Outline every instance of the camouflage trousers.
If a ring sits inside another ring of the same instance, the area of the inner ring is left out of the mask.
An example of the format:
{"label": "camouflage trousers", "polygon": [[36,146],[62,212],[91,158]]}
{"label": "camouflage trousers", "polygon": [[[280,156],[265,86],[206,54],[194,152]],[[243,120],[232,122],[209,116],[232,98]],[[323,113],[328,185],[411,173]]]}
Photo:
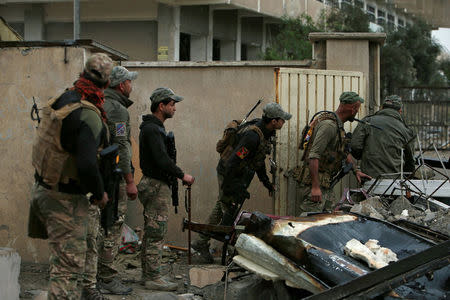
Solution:
{"label": "camouflage trousers", "polygon": [[330,211],[334,208],[337,203],[336,198],[332,189],[328,189],[321,187],[322,195],[322,202],[315,202],[311,201],[311,185],[305,185],[301,184],[297,187],[295,211],[296,216],[298,216],[304,212],[317,212]]}
{"label": "camouflage trousers", "polygon": [[122,181],[119,186],[119,195],[118,210],[119,218],[108,230],[108,236],[105,236],[103,228],[100,228],[100,211],[96,205],[90,205],[89,210],[89,218],[87,238],[87,249],[86,260],[88,263],[86,265],[83,281],[83,285],[88,288],[95,288],[97,282],[97,278],[101,279],[105,281],[110,281],[118,272],[113,266],[113,261],[117,254],[120,241],[122,225],[123,224],[126,212],[127,198],[125,181]]}
{"label": "camouflage trousers", "polygon": [[[217,175],[218,179],[219,195],[215,205],[207,220],[207,224],[218,225],[218,224],[225,225],[230,225],[234,222],[234,218],[240,206],[240,200],[236,199],[232,196],[227,196],[223,195],[222,184],[224,180],[224,176],[218,173]],[[209,247],[209,243],[210,239],[207,235],[199,234],[199,239],[195,241],[195,244],[200,247]],[[252,173],[241,180],[245,181],[247,187],[249,186],[253,177]]]}
{"label": "camouflage trousers", "polygon": [[103,229],[100,230],[98,237],[99,254],[98,255],[98,278],[106,281],[110,281],[118,274],[118,270],[114,266],[114,260],[118,253],[121,241],[122,226],[124,222],[126,214],[128,197],[126,191],[126,184],[125,180],[121,180],[119,187],[118,200],[118,219],[108,230],[108,235],[106,236]]}
{"label": "camouflage trousers", "polygon": [[144,235],[141,253],[142,271],[142,280],[152,280],[156,279],[160,276],[160,272],[162,256],[162,248],[164,243],[164,239],[167,232],[168,212],[168,207],[171,196],[171,190],[165,182],[152,178],[144,176],[138,185],[139,199],[144,207]]}
{"label": "camouflage trousers", "polygon": [[88,223],[88,213],[89,201],[85,195],[77,194],[68,194],[50,190],[36,184],[32,187],[31,210],[45,225],[48,235],[48,239],[50,250],[50,273],[48,299],[80,299],[81,295],[82,276],[85,268],[86,252],[86,239]]}
{"label": "camouflage trousers", "polygon": [[87,240],[86,263],[83,279],[83,286],[87,288],[95,288],[97,281],[97,271],[98,251],[97,240],[99,232],[100,222],[100,211],[98,206],[90,204],[89,209],[89,217],[87,235],[86,242]]}

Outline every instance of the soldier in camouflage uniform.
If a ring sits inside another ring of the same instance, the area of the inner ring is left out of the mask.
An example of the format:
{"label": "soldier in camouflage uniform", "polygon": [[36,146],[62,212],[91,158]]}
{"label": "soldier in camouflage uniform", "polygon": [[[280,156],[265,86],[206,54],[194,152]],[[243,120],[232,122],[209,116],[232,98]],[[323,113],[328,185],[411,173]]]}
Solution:
{"label": "soldier in camouflage uniform", "polygon": [[[107,86],[112,68],[112,61],[106,54],[94,54],[87,61],[83,72],[71,88],[58,97],[50,100],[42,110],[41,119],[33,146],[32,159],[36,182],[33,188],[30,208],[29,237],[48,238],[50,250],[50,282],[48,299],[68,299],[79,300],[81,295],[83,274],[86,263],[88,216],[89,201],[86,194],[92,193],[91,201],[100,207],[104,207],[108,201],[97,160],[97,152],[107,144],[106,116],[103,107],[103,89]],[[42,224],[43,232],[37,234],[35,224]],[[102,299],[101,294],[97,293],[96,299]]]}
{"label": "soldier in camouflage uniform", "polygon": [[[281,129],[285,122],[291,118],[291,114],[284,112],[279,104],[275,103],[268,103],[263,109],[262,119],[256,119],[248,122],[247,124],[241,125],[236,134],[237,140],[231,145],[227,145],[225,149],[221,152],[221,156],[217,168],[217,172],[219,188],[219,197],[206,223],[215,225],[219,224],[224,225],[232,225],[241,205],[249,196],[247,189],[256,173],[259,179],[268,190],[270,195],[274,192],[274,187],[266,173],[265,159],[271,152],[270,138],[275,134],[275,131]],[[193,243],[193,247],[200,255],[194,258],[200,263],[212,263],[213,259],[209,251],[209,237],[205,235],[200,235],[198,240]]]}
{"label": "soldier in camouflage uniform", "polygon": [[138,72],[130,72],[125,68],[121,66],[117,66],[113,68],[110,77],[110,85],[105,91],[105,101],[103,106],[106,113],[110,136],[110,144],[118,144],[119,148],[119,160],[118,167],[123,171],[123,177],[119,184],[118,207],[118,220],[108,229],[108,236],[105,236],[104,231],[99,228],[99,214],[96,207],[91,206],[90,211],[91,219],[88,234],[88,259],[91,263],[86,267],[85,276],[85,286],[88,288],[94,288],[97,283],[97,276],[99,280],[98,285],[102,293],[122,295],[126,295],[131,293],[132,289],[123,285],[119,279],[115,277],[117,275],[117,271],[113,265],[114,258],[116,257],[119,247],[122,227],[125,217],[128,197],[132,200],[136,199],[137,193],[137,188],[134,182],[133,175],[131,168],[131,153],[130,118],[127,108],[134,104],[129,98],[132,88],[132,80],[136,79]]}
{"label": "soldier in camouflage uniform", "polygon": [[[296,215],[300,215],[303,212],[316,212],[329,211],[335,206],[336,202],[332,188],[330,188],[331,181],[341,168],[343,159],[351,163],[351,156],[345,152],[345,136],[344,123],[348,121],[352,122],[364,100],[353,92],[345,92],[339,97],[340,105],[335,113],[325,112],[318,115],[314,119],[310,124],[310,130],[306,133],[303,158],[303,165],[296,176],[299,183],[297,190],[296,207]],[[361,172],[356,173],[358,181],[367,176]]]}
{"label": "soldier in camouflage uniform", "polygon": [[411,129],[407,127],[401,115],[402,109],[401,97],[394,95],[386,97],[382,109],[373,115],[365,117],[364,120],[382,129],[382,130],[360,123],[354,131],[351,143],[352,156],[359,160],[361,171],[375,178],[381,174],[386,174],[399,173],[401,170],[401,149],[405,150],[403,160],[404,164],[403,169],[406,172],[413,172],[415,167],[413,152],[413,146],[415,135]]}
{"label": "soldier in camouflage uniform", "polygon": [[168,206],[171,199],[170,178],[172,177],[180,179],[186,184],[190,185],[194,183],[194,177],[183,172],[168,155],[168,140],[164,125],[165,120],[174,116],[176,103],[180,102],[183,98],[174,94],[170,88],[157,88],[150,97],[152,114],[143,116],[143,121],[140,127],[139,145],[140,157],[140,166],[144,176],[138,185],[139,198],[144,208],[144,237],[141,254],[142,268],[142,282],[148,290],[176,290],[177,284],[162,276],[160,272],[162,253],[162,248],[167,231],[168,213]]}

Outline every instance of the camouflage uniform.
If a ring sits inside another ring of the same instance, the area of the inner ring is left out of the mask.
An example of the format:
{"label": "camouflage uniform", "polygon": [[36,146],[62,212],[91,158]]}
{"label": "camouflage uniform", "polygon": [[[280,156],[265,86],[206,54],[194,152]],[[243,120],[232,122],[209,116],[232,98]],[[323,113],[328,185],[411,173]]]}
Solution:
{"label": "camouflage uniform", "polygon": [[159,180],[144,176],[138,185],[139,199],[144,208],[144,227],[145,231],[142,248],[143,250],[141,258],[142,264],[142,272],[143,278],[150,279],[157,278],[160,273],[160,264],[162,257],[162,249],[164,241],[164,238],[167,232],[168,212],[168,207],[171,200],[171,190],[165,182]]}
{"label": "camouflage uniform", "polygon": [[[271,148],[270,138],[275,134],[275,130],[268,130],[263,120],[259,119],[250,120],[251,125],[241,126],[236,133],[236,141],[229,144],[225,143],[224,138],[218,141],[216,148],[221,155],[217,168],[217,172],[219,188],[219,193],[218,200],[208,218],[206,223],[215,225],[219,224],[228,226],[232,224],[237,215],[242,204],[249,196],[247,190],[256,172],[259,179],[268,190],[272,192],[274,188],[267,175],[265,163],[266,156],[271,154]],[[283,111],[279,105],[275,103],[268,103],[264,108],[263,118],[272,119],[278,119],[289,120],[291,115]],[[210,238],[206,235],[200,234],[198,239],[193,244],[193,248],[203,256],[208,256],[209,242]],[[204,262],[212,262],[208,257]]]}
{"label": "camouflage uniform", "polygon": [[31,209],[34,213],[46,226],[50,248],[50,283],[48,299],[65,299],[76,300],[80,299],[81,293],[82,275],[85,267],[86,249],[86,240],[89,202],[85,195],[61,193],[47,189],[36,183],[32,189]]}
{"label": "camouflage uniform", "polygon": [[[399,173],[401,170],[401,149],[404,155],[403,160],[404,164],[403,168],[404,172],[413,172],[415,167],[413,143],[415,138],[415,134],[405,123],[399,111],[401,108],[401,101],[400,97],[394,95],[386,98],[382,109],[373,115],[365,117],[364,120],[383,129],[374,128],[364,124],[359,123],[353,133],[351,144],[352,156],[360,160],[360,165],[361,171],[375,178],[381,174],[386,174]],[[395,175],[390,176],[395,178]]]}
{"label": "camouflage uniform", "polygon": [[[297,188],[296,213],[297,216],[304,212],[315,212],[330,211],[335,205],[337,200],[331,188],[329,188],[332,174],[337,173],[340,167],[340,165],[330,172],[325,172],[324,170],[320,170],[320,158],[323,157],[325,150],[336,150],[341,148],[339,133],[338,128],[342,128],[342,123],[338,118],[338,122],[328,119],[319,122],[315,128],[311,138],[312,142],[307,160],[304,162],[300,177],[300,181]],[[322,192],[322,202],[315,202],[311,201],[311,180],[309,170],[309,159],[313,158],[319,159],[319,178],[320,188]]]}
{"label": "camouflage uniform", "polygon": [[[111,136],[111,143],[117,143],[119,146],[119,155],[120,159],[118,165],[124,174],[132,173],[131,166],[131,152],[132,154],[131,142],[130,117],[127,109],[134,103],[127,97],[108,87],[105,91],[105,101],[104,106],[108,119],[108,125]],[[126,214],[128,197],[126,191],[126,183],[124,179],[121,179],[119,187],[118,202],[118,219],[108,230],[108,236],[105,236],[104,231],[100,229],[98,240],[98,256],[98,278],[106,281],[110,281],[116,276],[118,272],[113,263],[118,251],[120,244],[121,233]],[[114,81],[117,68],[122,68],[125,75],[129,75],[130,80],[136,79],[137,72],[128,72],[124,67],[115,67],[111,75],[113,85],[121,83]]]}
{"label": "camouflage uniform", "polygon": [[113,263],[116,256],[117,256],[121,240],[122,225],[124,224],[126,214],[128,197],[126,191],[126,184],[124,180],[121,180],[119,187],[118,198],[118,218],[114,224],[108,228],[108,236],[105,236],[105,233],[103,229],[99,230],[98,239],[98,277],[104,280],[112,279],[118,272]]}
{"label": "camouflage uniform", "polygon": [[[168,185],[174,180],[184,178],[184,173],[176,164],[173,158],[169,156],[169,140],[162,121],[156,115],[150,114],[142,116],[142,122],[140,126],[139,145],[140,161],[140,165],[143,175],[138,187],[139,198],[144,208],[144,239],[141,252],[142,270],[142,280],[147,288],[153,287],[158,289],[169,288],[170,291],[177,286],[176,283],[170,283],[164,280],[160,275],[160,270],[162,255],[162,248],[167,231],[168,213],[168,206],[171,199],[172,191]],[[174,94],[172,90],[168,88],[157,88],[152,94],[150,98],[153,107],[164,101],[168,103],[172,101],[176,103],[182,101],[183,98]]]}
{"label": "camouflage uniform", "polygon": [[90,204],[89,209],[89,216],[86,241],[87,242],[86,261],[85,271],[83,277],[83,285],[84,287],[93,289],[96,288],[96,284],[98,253],[97,238],[99,231],[100,223],[100,213],[99,208],[95,205]]}
{"label": "camouflage uniform", "polygon": [[[337,204],[337,200],[331,187],[332,178],[336,175],[342,166],[342,161],[347,159],[346,140],[346,134],[343,127],[343,123],[335,113],[329,112],[322,112],[311,121],[309,130],[303,133],[304,137],[303,144],[304,151],[302,159],[304,163],[295,176],[299,183],[297,187],[297,195],[296,199],[295,212],[297,216],[304,212],[315,212],[330,211]],[[311,200],[311,193],[312,185],[309,164],[310,159],[318,159],[319,163],[318,170],[318,179],[322,196],[322,202],[315,202]],[[357,102],[364,103],[363,99],[353,92],[343,92],[339,98],[341,105],[357,103]]]}
{"label": "camouflage uniform", "polygon": [[[87,191],[91,193],[94,200],[103,200],[104,190],[96,155],[106,144],[107,139],[106,128],[102,121],[102,101],[103,91],[101,86],[106,84],[112,68],[112,61],[107,55],[99,53],[88,58],[83,72],[75,83],[73,88],[68,90],[58,97],[50,100],[41,112],[41,121],[38,127],[33,145],[32,162],[35,172],[36,183],[33,188],[30,209],[29,236],[35,238],[48,238],[50,250],[50,274],[48,299],[80,299],[86,262],[87,240],[89,216],[89,202],[86,196]],[[31,228],[37,221],[42,232],[37,232]]]}

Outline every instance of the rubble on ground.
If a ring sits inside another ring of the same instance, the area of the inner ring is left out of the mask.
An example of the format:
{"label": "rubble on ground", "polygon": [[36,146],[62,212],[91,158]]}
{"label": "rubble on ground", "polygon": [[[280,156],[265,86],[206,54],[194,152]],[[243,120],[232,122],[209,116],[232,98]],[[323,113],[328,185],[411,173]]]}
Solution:
{"label": "rubble on ground", "polygon": [[400,196],[389,204],[388,200],[376,196],[367,199],[356,204],[349,211],[374,218],[391,222],[394,222],[398,220],[404,220],[423,226],[428,227],[432,230],[448,235],[450,235],[450,210],[441,209],[433,207],[434,211],[421,206],[413,205],[407,198]]}

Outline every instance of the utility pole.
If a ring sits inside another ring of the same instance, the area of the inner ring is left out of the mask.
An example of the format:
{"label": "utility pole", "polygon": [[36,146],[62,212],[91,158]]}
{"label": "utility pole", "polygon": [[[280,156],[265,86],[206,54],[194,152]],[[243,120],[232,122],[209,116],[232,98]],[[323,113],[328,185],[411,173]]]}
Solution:
{"label": "utility pole", "polygon": [[73,39],[76,40],[80,39],[80,0],[74,0],[73,3],[73,13],[74,11],[73,20]]}

